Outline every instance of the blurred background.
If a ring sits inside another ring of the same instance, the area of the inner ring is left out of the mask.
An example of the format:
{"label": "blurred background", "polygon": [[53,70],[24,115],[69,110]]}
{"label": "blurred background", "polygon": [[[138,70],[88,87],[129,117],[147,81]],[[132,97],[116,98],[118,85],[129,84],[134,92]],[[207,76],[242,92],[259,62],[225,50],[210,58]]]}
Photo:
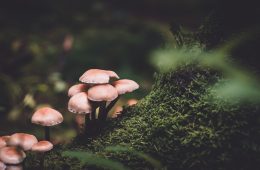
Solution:
{"label": "blurred background", "polygon": [[196,0],[192,1],[186,0],[138,0],[127,1],[117,0],[103,1],[99,0],[71,1],[55,1],[12,0],[1,3],[0,13],[0,135],[6,135],[18,132],[25,132],[32,133],[42,139],[43,129],[30,123],[30,117],[37,108],[44,105],[48,105],[60,111],[65,116],[65,123],[52,129],[54,139],[58,141],[69,139],[76,135],[74,128],[74,116],[67,111],[67,91],[70,86],[78,82],[78,78],[88,69],[93,68],[107,69],[115,71],[122,78],[133,79],[142,86],[139,90],[124,97],[119,103],[123,105],[129,99],[140,99],[150,92],[153,82],[153,75],[158,69],[152,57],[155,51],[169,45],[175,46],[179,45],[178,37],[180,32],[195,36],[200,42],[206,44],[206,49],[214,49],[227,40],[242,33],[253,33],[247,39],[238,44],[236,49],[231,51],[231,55],[236,57],[232,58],[242,67],[250,71],[257,77],[260,69],[259,56],[259,6],[253,1]]}

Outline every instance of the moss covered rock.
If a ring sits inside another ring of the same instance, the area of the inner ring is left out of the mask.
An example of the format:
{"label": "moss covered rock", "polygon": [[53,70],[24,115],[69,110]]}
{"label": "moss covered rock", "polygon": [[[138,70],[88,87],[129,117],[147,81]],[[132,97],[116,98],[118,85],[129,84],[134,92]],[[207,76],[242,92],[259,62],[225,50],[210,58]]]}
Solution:
{"label": "moss covered rock", "polygon": [[74,150],[91,152],[99,156],[118,161],[132,169],[154,169],[154,166],[147,161],[133,154],[126,152],[111,152],[104,150],[108,146],[113,146],[117,145],[129,147],[137,151],[143,152],[160,161],[165,169],[258,169],[260,161],[260,117],[258,107],[249,103],[242,104],[237,101],[231,101],[220,98],[211,88],[219,82],[221,78],[218,74],[208,69],[191,66],[187,66],[173,72],[156,75],[156,81],[150,94],[139,102],[136,106],[126,108],[120,118],[108,121],[106,126],[100,135],[91,139],[76,139],[69,145],[58,148],[46,155],[45,162],[46,169],[77,169],[87,167],[94,170],[94,167],[80,165],[78,160],[73,159],[62,156],[61,152],[65,150]]}

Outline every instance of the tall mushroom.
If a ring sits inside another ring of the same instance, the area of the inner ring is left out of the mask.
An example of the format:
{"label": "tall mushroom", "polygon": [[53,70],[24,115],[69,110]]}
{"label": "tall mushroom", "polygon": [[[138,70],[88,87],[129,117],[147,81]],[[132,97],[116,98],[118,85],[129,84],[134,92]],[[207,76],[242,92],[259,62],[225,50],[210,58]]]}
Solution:
{"label": "tall mushroom", "polygon": [[85,125],[88,117],[88,116],[85,115],[92,113],[93,107],[89,100],[88,101],[88,96],[86,92],[80,92],[71,97],[68,103],[68,110],[73,113],[83,115],[85,116]]}
{"label": "tall mushroom", "polygon": [[44,107],[39,109],[33,114],[31,121],[32,121],[32,123],[44,126],[45,128],[45,140],[50,140],[50,128],[48,127],[52,126],[57,125],[63,122],[63,117],[61,113],[56,110],[53,109],[48,107]]}

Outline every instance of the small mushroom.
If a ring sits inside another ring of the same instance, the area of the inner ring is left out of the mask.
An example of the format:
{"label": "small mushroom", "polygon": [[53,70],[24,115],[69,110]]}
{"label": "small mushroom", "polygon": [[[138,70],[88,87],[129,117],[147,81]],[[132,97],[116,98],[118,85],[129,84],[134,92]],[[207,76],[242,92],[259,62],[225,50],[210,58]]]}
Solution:
{"label": "small mushroom", "polygon": [[10,146],[12,147],[5,147],[0,150],[0,159],[3,163],[8,164],[18,164],[22,162],[26,157],[26,154],[20,149],[16,147]]}
{"label": "small mushroom", "polygon": [[39,141],[39,142],[33,145],[31,150],[35,152],[39,152],[41,157],[40,158],[40,164],[43,169],[44,166],[44,162],[45,152],[47,152],[51,150],[52,148],[53,150],[53,144],[51,142],[47,141]]}
{"label": "small mushroom", "polygon": [[116,106],[113,113],[112,112],[112,116],[110,117],[115,118],[116,118],[120,115],[121,115],[122,110],[123,112],[123,107],[121,106]]}
{"label": "small mushroom", "polygon": [[45,128],[45,139],[49,141],[50,139],[50,131],[49,127],[57,125],[63,122],[63,117],[61,113],[56,110],[53,109],[48,107],[44,107],[39,109],[33,114],[31,121],[32,121],[32,123],[44,126]]}
{"label": "small mushroom", "polygon": [[129,106],[132,106],[136,104],[137,104],[138,100],[134,99],[129,99],[127,102],[128,107]]}
{"label": "small mushroom", "polygon": [[83,92],[87,89],[87,84],[77,84],[72,86],[71,86],[68,91],[68,96],[71,97],[78,93]]}
{"label": "small mushroom", "polygon": [[28,134],[24,133],[16,133],[12,135],[11,136],[8,141],[7,144],[9,146],[14,146],[19,147],[24,150],[26,151],[31,149],[31,148],[34,144],[38,142],[37,138],[33,135]]}
{"label": "small mushroom", "polygon": [[91,84],[102,84],[109,83],[110,78],[114,78],[118,79],[119,77],[115,72],[108,70],[94,69],[90,69],[86,71],[79,79],[79,81],[84,83]]}
{"label": "small mushroom", "polygon": [[[88,99],[87,93],[85,92],[80,92],[71,97],[68,103],[68,109],[69,111],[78,115],[83,115],[80,117],[84,116],[85,122],[86,125],[87,119],[89,119],[89,116],[86,116],[89,114],[94,110],[92,105]],[[79,133],[84,132],[84,131],[79,125],[78,129]]]}
{"label": "small mushroom", "polygon": [[31,149],[32,151],[37,152],[45,152],[49,151],[53,148],[53,144],[51,142],[47,141],[39,141],[39,142],[33,145]]}

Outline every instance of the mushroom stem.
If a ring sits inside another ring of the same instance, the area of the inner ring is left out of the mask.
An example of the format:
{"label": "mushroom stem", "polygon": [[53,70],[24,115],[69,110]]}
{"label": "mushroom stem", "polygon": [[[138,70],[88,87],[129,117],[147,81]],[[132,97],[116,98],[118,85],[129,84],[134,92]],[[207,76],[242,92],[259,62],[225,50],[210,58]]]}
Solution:
{"label": "mushroom stem", "polygon": [[106,107],[106,112],[105,110],[106,116],[105,114],[106,118],[109,111],[110,111],[119,99],[119,96],[114,100]]}
{"label": "mushroom stem", "polygon": [[45,140],[50,141],[50,128],[47,126],[45,126]]}
{"label": "mushroom stem", "polygon": [[100,120],[106,120],[107,115],[106,110],[106,101],[102,101],[104,102],[101,102],[100,106],[99,115],[98,116]]}

